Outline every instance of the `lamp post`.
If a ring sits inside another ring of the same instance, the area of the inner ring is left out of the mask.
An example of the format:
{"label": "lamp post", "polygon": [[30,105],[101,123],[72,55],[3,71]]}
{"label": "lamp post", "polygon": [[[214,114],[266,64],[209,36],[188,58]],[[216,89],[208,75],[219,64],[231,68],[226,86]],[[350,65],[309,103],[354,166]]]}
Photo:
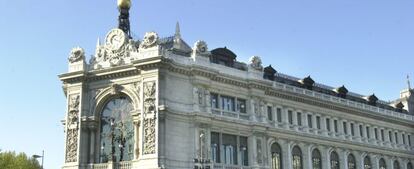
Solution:
{"label": "lamp post", "polygon": [[43,169],[44,157],[44,150],[42,150],[42,155],[40,156],[41,155],[36,155],[36,154],[32,156],[33,158],[37,159],[38,158],[42,158],[41,165],[41,169]]}

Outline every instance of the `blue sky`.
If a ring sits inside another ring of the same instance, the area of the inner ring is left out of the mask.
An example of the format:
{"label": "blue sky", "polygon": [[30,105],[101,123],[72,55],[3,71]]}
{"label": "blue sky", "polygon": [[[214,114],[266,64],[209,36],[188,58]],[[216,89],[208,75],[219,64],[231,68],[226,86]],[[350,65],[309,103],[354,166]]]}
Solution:
{"label": "blue sky", "polygon": [[[251,55],[260,55],[265,65],[271,64],[280,72],[299,77],[312,76],[315,81],[332,86],[345,85],[349,90],[365,95],[374,93],[383,100],[392,100],[398,98],[400,90],[407,87],[406,74],[414,76],[414,1],[410,0],[286,0],[280,1],[267,0],[134,0],[131,12],[132,33],[139,39],[148,31],[157,31],[161,37],[174,34],[175,23],[179,20],[183,38],[191,45],[198,40],[205,40],[211,49],[226,46],[238,54],[238,60],[246,62]],[[0,0],[0,68],[1,82],[0,113],[1,117],[0,130],[0,149],[22,151],[30,155],[45,150],[45,169],[57,169],[63,164],[64,134],[60,120],[64,118],[65,110],[65,99],[60,82],[56,76],[67,71],[67,56],[72,47],[79,46],[84,47],[88,55],[92,55],[98,36],[102,39],[109,30],[117,25],[117,12],[115,0],[69,0],[51,1],[16,0],[12,1]]]}

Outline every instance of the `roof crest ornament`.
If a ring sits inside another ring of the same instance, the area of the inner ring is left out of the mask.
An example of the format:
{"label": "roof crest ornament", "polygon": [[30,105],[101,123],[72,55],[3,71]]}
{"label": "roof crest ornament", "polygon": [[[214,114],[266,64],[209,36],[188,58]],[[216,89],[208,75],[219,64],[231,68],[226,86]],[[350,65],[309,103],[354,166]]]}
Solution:
{"label": "roof crest ornament", "polygon": [[411,86],[410,79],[409,75],[407,73],[407,79],[408,89],[411,90]]}

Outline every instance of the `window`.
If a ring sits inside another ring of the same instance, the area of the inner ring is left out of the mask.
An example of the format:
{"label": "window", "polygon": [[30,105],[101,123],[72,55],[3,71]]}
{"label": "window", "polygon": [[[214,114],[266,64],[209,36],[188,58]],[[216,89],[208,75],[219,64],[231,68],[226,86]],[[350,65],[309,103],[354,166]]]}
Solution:
{"label": "window", "polygon": [[393,132],[389,131],[389,135],[387,136],[389,136],[389,140],[390,142],[394,142],[392,135],[392,133]]}
{"label": "window", "polygon": [[280,124],[282,121],[282,112],[281,108],[277,108],[277,120]]}
{"label": "window", "polygon": [[353,154],[349,154],[348,157],[348,169],[356,169],[356,163],[355,158]]}
{"label": "window", "polygon": [[222,109],[226,111],[235,111],[235,99],[233,97],[225,96],[221,96]]}
{"label": "window", "polygon": [[216,163],[220,163],[220,146],[219,139],[220,141],[219,134],[220,133],[213,132],[211,132],[211,157],[212,161]]}
{"label": "window", "polygon": [[271,106],[267,106],[267,111],[268,119],[269,121],[273,121],[272,108]]}
{"label": "window", "polygon": [[378,129],[376,127],[374,130],[375,139],[378,140]]}
{"label": "window", "polygon": [[326,129],[329,131],[331,131],[330,119],[328,117],[326,120]]}
{"label": "window", "polygon": [[224,159],[224,163],[227,164],[237,165],[237,136],[233,135],[226,134],[222,134],[222,144],[224,155],[223,153]]}
{"label": "window", "polygon": [[351,135],[354,136],[355,136],[354,125],[354,123],[351,123],[350,125],[351,131]]}
{"label": "window", "polygon": [[395,143],[398,144],[399,142],[398,137],[398,133],[397,132],[393,133],[395,134]]}
{"label": "window", "polygon": [[344,134],[348,134],[347,125],[347,123],[345,122],[343,122],[343,130]]}
{"label": "window", "polygon": [[363,127],[364,126],[360,125],[359,126],[360,137],[364,136],[363,135]]}
{"label": "window", "polygon": [[297,146],[295,146],[292,150],[292,167],[293,165],[292,169],[302,169],[302,154],[300,148]]}
{"label": "window", "polygon": [[366,128],[367,138],[370,138],[370,130],[369,132],[370,129],[368,125]]}
{"label": "window", "polygon": [[406,144],[405,134],[402,134],[403,145],[404,144]]}
{"label": "window", "polygon": [[379,169],[386,169],[386,164],[384,159],[382,157],[379,161]]}
{"label": "window", "polygon": [[273,143],[271,147],[271,151],[272,165],[272,169],[282,169],[282,153],[280,145],[276,143]]}
{"label": "window", "polygon": [[[211,132],[211,160],[215,163],[220,163],[234,165],[241,165],[248,166],[248,150],[247,137],[233,135],[227,134],[222,134],[215,132]],[[237,143],[238,138],[239,140],[239,146]],[[240,163],[238,160],[239,155],[240,157]]]}
{"label": "window", "polygon": [[293,124],[293,112],[290,110],[288,110],[288,116],[289,124]]}
{"label": "window", "polygon": [[334,120],[334,129],[335,133],[338,133],[338,127],[337,120]]}
{"label": "window", "polygon": [[339,158],[338,154],[334,151],[332,153],[331,151],[330,158],[331,169],[339,169]]}
{"label": "window", "polygon": [[396,159],[393,164],[393,169],[400,169],[400,166],[398,161]]}
{"label": "window", "polygon": [[246,113],[246,100],[242,99],[237,99],[237,111],[241,113]]}
{"label": "window", "polygon": [[134,127],[132,121],[132,117],[131,113],[134,109],[130,99],[123,96],[113,99],[106,103],[101,113],[100,124],[100,162],[104,163],[108,162],[111,158],[112,152],[114,151],[115,162],[124,161],[128,161],[133,159],[134,151]]}
{"label": "window", "polygon": [[364,159],[364,169],[371,169],[372,167],[370,159],[367,155]]}
{"label": "window", "polygon": [[249,138],[241,136],[240,137],[240,150],[241,162],[243,166],[248,166],[248,148],[247,150],[248,145],[247,140]]}
{"label": "window", "polygon": [[411,139],[411,135],[408,135],[408,142],[409,146],[412,146]]}
{"label": "window", "polygon": [[297,115],[297,122],[298,126],[302,126],[302,113],[298,112]]}
{"label": "window", "polygon": [[385,130],[381,129],[381,140],[384,141],[385,141],[384,131]]}
{"label": "window", "polygon": [[307,115],[308,126],[309,128],[313,128],[312,117],[312,115],[310,114]]}
{"label": "window", "polygon": [[317,116],[316,119],[317,124],[315,125],[317,125],[317,129],[319,129],[320,131],[321,127],[321,120],[320,116]]}
{"label": "window", "polygon": [[219,109],[218,96],[218,94],[212,93],[211,94],[211,107],[217,109]]}
{"label": "window", "polygon": [[322,164],[320,151],[318,149],[314,149],[312,152],[312,169],[322,169]]}
{"label": "window", "polygon": [[407,169],[413,169],[413,167],[411,162],[410,161],[407,165]]}

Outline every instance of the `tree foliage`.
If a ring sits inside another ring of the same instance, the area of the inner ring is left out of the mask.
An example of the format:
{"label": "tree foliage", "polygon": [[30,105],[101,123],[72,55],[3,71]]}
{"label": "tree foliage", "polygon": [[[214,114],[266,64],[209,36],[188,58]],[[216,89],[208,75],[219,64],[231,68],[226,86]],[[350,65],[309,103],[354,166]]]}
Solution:
{"label": "tree foliage", "polygon": [[0,150],[0,169],[41,169],[41,167],[39,163],[35,158],[29,157],[24,153],[21,153],[17,154],[14,152],[1,152]]}

